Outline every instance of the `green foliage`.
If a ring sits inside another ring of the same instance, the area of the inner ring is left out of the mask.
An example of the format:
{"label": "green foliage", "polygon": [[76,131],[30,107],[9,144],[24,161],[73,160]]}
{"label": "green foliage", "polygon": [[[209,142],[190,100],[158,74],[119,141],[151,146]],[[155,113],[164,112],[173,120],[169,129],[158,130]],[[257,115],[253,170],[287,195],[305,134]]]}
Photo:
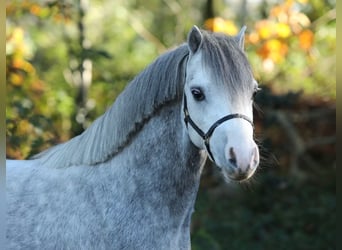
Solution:
{"label": "green foliage", "polygon": [[[254,182],[248,190],[240,186],[239,194],[231,195],[214,196],[208,188],[203,186],[200,190],[193,219],[194,228],[192,234],[193,250],[218,249],[245,250],[249,249],[264,250],[283,249],[306,250],[335,249],[336,225],[336,204],[334,175],[330,175],[324,182],[311,181],[299,183],[284,176],[275,175],[265,172],[259,174],[258,184]],[[319,185],[319,192],[316,191]]]}
{"label": "green foliage", "polygon": [[[160,53],[171,47],[184,41],[186,33],[192,24],[202,22],[200,11],[205,5],[205,1],[187,1],[181,4],[175,1],[162,2],[151,0],[143,3],[139,1],[92,1],[84,10],[83,29],[79,25],[79,2],[59,1],[51,1],[46,4],[35,1],[12,1],[7,4],[7,43],[6,52],[8,88],[7,109],[8,119],[17,122],[34,115],[41,115],[55,124],[43,129],[49,136],[45,138],[55,142],[63,141],[75,135],[76,114],[79,107],[78,99],[79,85],[75,80],[79,77],[82,60],[90,60],[92,64],[92,77],[85,106],[85,126],[87,126],[110,105],[128,82]],[[336,100],[335,66],[335,56],[336,40],[333,1],[327,1],[323,8],[320,1],[307,2],[302,0],[300,6],[289,0],[269,7],[265,12],[268,19],[260,20],[250,20],[246,48],[257,78],[261,84],[271,87],[275,93],[304,90],[307,95]],[[8,130],[8,157],[27,158],[32,141],[23,137],[19,147],[13,148],[12,135],[18,133],[24,134],[28,132]],[[217,18],[205,22],[206,27],[216,31],[227,32],[234,32],[238,30],[234,22]],[[314,42],[310,40],[309,32],[305,49],[301,48],[298,38],[302,31],[313,32]],[[305,26],[298,29],[298,24],[289,21],[296,18]],[[85,40],[80,44],[81,29]],[[31,107],[23,107],[23,103],[32,103]],[[227,13],[233,18],[232,11],[227,8]],[[40,146],[32,151],[38,151],[44,149]],[[13,151],[22,151],[14,157]],[[21,145],[26,145],[27,150],[22,150]],[[35,136],[44,138],[44,133]],[[222,10],[222,5],[216,12]]]}
{"label": "green foliage", "polygon": [[[91,1],[89,6],[84,7],[84,13],[83,28],[80,30],[80,1],[50,1],[45,4],[38,1],[10,1],[6,6],[7,18],[6,58],[7,64],[7,116],[8,120],[7,137],[7,156],[11,158],[26,158],[34,152],[40,151],[58,142],[65,141],[76,134],[76,114],[79,108],[77,99],[79,88],[77,81],[79,77],[82,60],[90,60],[92,64],[92,78],[91,85],[87,91],[85,126],[89,126],[94,119],[102,114],[107,106],[111,104],[129,81],[149,63],[168,47],[184,40],[185,32],[191,27],[192,23],[199,23],[196,19],[197,12],[192,8],[199,5],[200,1],[188,1],[182,6],[175,2],[150,1],[144,4],[134,1]],[[38,127],[30,123],[28,117],[40,115],[53,124],[46,127]],[[36,144],[33,138],[39,138],[45,140],[46,144]],[[11,126],[24,120],[28,122],[27,126]],[[31,107],[24,107],[23,103],[30,103]],[[81,30],[84,38],[80,45]],[[30,132],[32,136],[22,136]],[[187,25],[186,29],[179,29]],[[33,131],[43,131],[39,133]]]}
{"label": "green foliage", "polygon": [[[275,93],[284,93],[290,90],[295,91],[304,91],[305,95],[318,98],[323,98],[331,100],[336,100],[336,83],[335,79],[336,67],[335,63],[336,57],[334,52],[336,49],[336,11],[333,3],[327,1],[323,11],[317,7],[317,1],[295,1],[289,0],[273,6],[269,11],[266,19],[257,21],[254,25],[255,30],[250,33],[247,41],[250,45],[247,50],[255,71],[257,77],[262,84],[267,85],[272,88]],[[323,16],[316,17],[318,12]],[[314,16],[318,19],[309,19]],[[332,72],[328,75],[326,72]]]}
{"label": "green foliage", "polygon": [[[289,112],[298,109],[293,121],[298,127],[298,134],[307,140],[317,135],[330,135],[335,132],[329,111],[328,119],[309,119],[301,123],[298,118],[312,109],[320,109],[328,106],[332,111],[336,98],[336,13],[334,0],[301,0],[265,1],[255,8],[251,5],[248,13],[242,8],[244,3],[253,1],[241,1],[241,6],[234,7],[222,1],[129,0],[105,1],[93,0],[81,10],[80,1],[65,0],[55,1],[16,0],[8,1],[6,9],[6,66],[7,84],[6,114],[7,158],[24,159],[53,145],[68,140],[83,129],[78,127],[77,115],[79,111],[80,74],[85,60],[91,63],[91,83],[87,90],[84,117],[86,127],[110,105],[130,80],[161,53],[185,40],[187,32],[193,24],[212,30],[235,35],[242,24],[247,24],[246,51],[257,79],[264,90],[258,94],[256,100],[264,112],[261,122],[256,115],[256,134],[261,137],[261,146],[276,155],[280,167],[276,170],[263,169],[250,189],[241,189],[238,195],[215,197],[212,193],[213,188],[205,185],[206,176],[203,180],[193,219],[192,248],[196,250],[209,249],[271,249],[334,249],[336,207],[334,169],[334,145],[308,148],[306,153],[314,156],[315,164],[300,164],[299,168],[309,177],[300,182],[290,174],[293,147],[287,135],[271,113],[280,110]],[[238,26],[234,20],[244,20]],[[210,4],[216,5],[210,11]],[[301,95],[293,93],[302,91]]]}

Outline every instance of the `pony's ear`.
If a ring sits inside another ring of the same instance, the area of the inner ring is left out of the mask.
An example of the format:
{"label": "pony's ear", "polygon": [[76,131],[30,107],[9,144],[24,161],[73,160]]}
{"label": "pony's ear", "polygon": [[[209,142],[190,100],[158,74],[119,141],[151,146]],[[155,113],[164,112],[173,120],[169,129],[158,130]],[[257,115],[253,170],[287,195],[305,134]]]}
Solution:
{"label": "pony's ear", "polygon": [[200,48],[202,45],[203,36],[201,32],[197,26],[195,25],[194,25],[188,35],[187,44],[188,42],[189,49],[191,54],[195,54]]}
{"label": "pony's ear", "polygon": [[241,49],[244,50],[244,44],[245,32],[247,28],[246,26],[243,26],[236,37],[236,39]]}

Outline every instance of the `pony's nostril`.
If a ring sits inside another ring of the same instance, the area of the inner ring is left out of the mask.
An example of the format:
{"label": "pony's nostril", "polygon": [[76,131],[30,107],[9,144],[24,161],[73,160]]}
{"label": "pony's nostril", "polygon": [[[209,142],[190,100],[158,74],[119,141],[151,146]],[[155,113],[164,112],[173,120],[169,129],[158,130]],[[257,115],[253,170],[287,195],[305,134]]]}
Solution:
{"label": "pony's nostril", "polygon": [[229,159],[230,164],[235,168],[237,168],[237,163],[235,159]]}
{"label": "pony's nostril", "polygon": [[230,156],[229,161],[230,162],[232,166],[236,168],[237,166],[237,162],[235,153],[233,148],[231,147],[229,150],[229,158]]}
{"label": "pony's nostril", "polygon": [[252,168],[257,166],[259,163],[259,152],[257,147],[255,147],[253,152],[252,159]]}

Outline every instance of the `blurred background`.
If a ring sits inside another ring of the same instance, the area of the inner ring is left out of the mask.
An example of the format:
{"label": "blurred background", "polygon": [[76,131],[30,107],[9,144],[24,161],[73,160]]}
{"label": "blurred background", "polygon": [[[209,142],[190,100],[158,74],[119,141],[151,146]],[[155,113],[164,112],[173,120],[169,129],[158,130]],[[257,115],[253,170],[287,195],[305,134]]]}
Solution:
{"label": "blurred background", "polygon": [[33,0],[11,1],[6,4],[6,67],[7,81],[6,132],[7,158],[25,159],[49,147],[67,140],[79,134],[109,107],[128,82],[161,53],[184,42],[188,32],[194,24],[204,29],[235,35],[243,24],[247,26],[245,46],[247,55],[262,90],[256,95],[255,120],[256,138],[260,146],[262,158],[261,165],[256,175],[248,183],[225,184],[216,168],[208,162],[205,168],[192,222],[192,248],[196,250],[219,249],[336,249],[336,184],[335,180],[336,164],[336,118],[336,4],[334,0],[157,0],[61,0],[55,1]]}

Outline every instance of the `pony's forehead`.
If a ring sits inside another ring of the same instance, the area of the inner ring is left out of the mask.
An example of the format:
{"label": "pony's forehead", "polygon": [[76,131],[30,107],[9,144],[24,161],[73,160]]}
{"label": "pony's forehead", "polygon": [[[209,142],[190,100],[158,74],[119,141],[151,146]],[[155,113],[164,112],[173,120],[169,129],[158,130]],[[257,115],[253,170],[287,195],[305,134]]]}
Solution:
{"label": "pony's forehead", "polygon": [[245,97],[249,99],[255,87],[255,85],[251,67],[244,52],[241,49],[235,37],[232,37],[221,34],[209,33],[204,33],[202,49],[201,48],[202,56],[202,63],[209,73],[213,83],[225,88],[228,94],[234,103],[245,99]]}
{"label": "pony's forehead", "polygon": [[251,82],[252,80],[252,71],[249,63],[244,52],[241,49],[235,37],[226,36],[221,34],[208,34],[204,36],[202,50],[202,59],[205,65],[211,70],[214,75],[223,77],[223,81],[227,81],[228,75],[237,78],[234,80],[246,80],[247,76]]}
{"label": "pony's forehead", "polygon": [[[196,73],[196,78],[206,80],[204,75],[207,75],[210,81],[210,84],[216,85],[217,87],[224,88],[232,99],[244,99],[243,96],[250,98],[250,94],[255,88],[255,82],[250,65],[245,54],[241,49],[236,38],[217,33],[211,33],[203,31],[203,40],[201,48],[198,52],[189,59],[192,61],[187,81],[193,78]],[[200,68],[204,71],[199,70]]]}

